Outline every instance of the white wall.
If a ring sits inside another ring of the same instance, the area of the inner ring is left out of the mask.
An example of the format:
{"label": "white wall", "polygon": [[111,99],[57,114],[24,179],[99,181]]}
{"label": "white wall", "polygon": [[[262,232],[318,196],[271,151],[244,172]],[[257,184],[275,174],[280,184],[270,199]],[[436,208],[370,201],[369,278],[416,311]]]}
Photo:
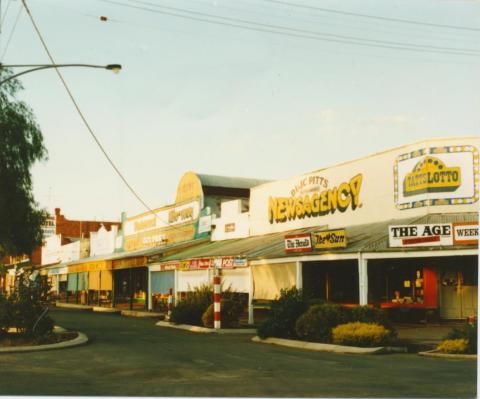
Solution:
{"label": "white wall", "polygon": [[102,225],[98,231],[90,233],[90,256],[94,256],[108,254],[113,253],[115,249],[118,230],[118,226],[112,226],[110,232]]}
{"label": "white wall", "polygon": [[80,259],[82,257],[87,256],[89,252],[82,254],[81,249],[88,245],[88,240],[84,239],[61,246],[61,235],[54,235],[45,239],[45,243],[42,249],[42,265],[52,264],[62,262],[68,262]]}
{"label": "white wall", "polygon": [[[453,138],[430,140],[401,147],[364,158],[288,179],[265,184],[251,189],[250,208],[251,235],[261,235],[306,227],[328,225],[329,228],[333,228],[420,216],[432,213],[478,212],[478,190],[470,204],[456,204],[428,206],[406,209],[401,209],[399,202],[403,199],[403,195],[395,196],[395,186],[400,192],[403,188],[403,181],[395,181],[394,168],[399,165],[404,169],[402,173],[409,171],[426,156],[414,155],[406,168],[407,161],[403,161],[402,157],[423,149],[439,148],[455,146],[463,151],[464,146],[470,146],[470,152],[466,151],[460,158],[449,153],[431,155],[444,160],[447,167],[461,167],[462,186],[454,191],[410,196],[406,200],[439,199],[454,198],[460,194],[472,195],[476,183],[478,187],[478,148],[480,144],[480,138]],[[340,186],[344,182],[348,183],[354,176],[362,175],[358,206],[354,210],[350,205],[343,213],[339,210],[316,216],[306,216],[282,222],[269,220],[269,198],[300,198]],[[472,148],[477,150],[476,167],[474,164],[475,158]]]}
{"label": "white wall", "polygon": [[217,241],[237,238],[248,237],[249,235],[249,213],[247,212],[242,213],[242,201],[240,200],[225,201],[221,205],[221,216],[212,220],[212,225],[215,226],[212,230],[211,241]]}

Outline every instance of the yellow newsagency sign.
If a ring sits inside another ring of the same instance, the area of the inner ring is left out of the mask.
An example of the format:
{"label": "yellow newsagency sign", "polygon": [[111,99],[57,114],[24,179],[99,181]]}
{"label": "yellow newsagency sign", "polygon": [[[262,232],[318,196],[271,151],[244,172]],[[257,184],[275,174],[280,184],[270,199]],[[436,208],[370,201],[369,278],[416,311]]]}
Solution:
{"label": "yellow newsagency sign", "polygon": [[307,217],[311,217],[322,216],[336,211],[345,212],[349,206],[354,210],[360,205],[359,198],[363,178],[362,174],[357,174],[347,182],[343,182],[337,187],[316,192],[311,195],[306,195],[295,197],[269,197],[268,212],[268,218],[270,223],[282,223],[290,220],[301,219]]}
{"label": "yellow newsagency sign", "polygon": [[443,161],[438,158],[430,156],[428,156],[416,164],[412,172],[408,173],[405,177],[404,182],[404,197],[431,192],[449,192],[457,190],[461,185],[461,171],[460,167],[447,167]]}
{"label": "yellow newsagency sign", "polygon": [[314,249],[342,248],[347,248],[347,240],[346,233],[345,229],[339,229],[337,230],[321,231],[312,233],[313,241]]}

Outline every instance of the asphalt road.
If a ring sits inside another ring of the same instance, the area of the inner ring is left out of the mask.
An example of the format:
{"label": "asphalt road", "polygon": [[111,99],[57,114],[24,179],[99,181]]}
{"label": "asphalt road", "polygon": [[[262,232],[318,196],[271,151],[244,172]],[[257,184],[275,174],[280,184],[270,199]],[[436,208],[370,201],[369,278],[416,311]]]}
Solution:
{"label": "asphalt road", "polygon": [[12,354],[0,354],[0,395],[188,396],[333,397],[476,397],[476,361],[425,358],[412,354],[395,354],[370,356],[318,353],[250,342],[251,335],[204,335],[157,327],[154,320],[78,311],[55,310],[51,312],[57,324],[67,328],[85,332],[92,341],[87,345],[63,350]]}

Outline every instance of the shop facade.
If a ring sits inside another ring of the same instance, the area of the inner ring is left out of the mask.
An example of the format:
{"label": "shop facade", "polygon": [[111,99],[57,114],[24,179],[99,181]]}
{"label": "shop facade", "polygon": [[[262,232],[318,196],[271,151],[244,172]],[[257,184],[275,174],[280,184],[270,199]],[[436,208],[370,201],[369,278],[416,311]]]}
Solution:
{"label": "shop facade", "polygon": [[442,319],[459,319],[477,314],[479,168],[479,138],[454,138],[424,141],[283,181],[269,183],[252,189],[250,207],[250,228],[252,236],[283,232],[284,246],[281,251],[273,251],[262,259],[251,259],[255,300],[271,300],[278,296],[282,288],[301,287],[312,297],[349,306],[362,305],[376,306],[406,314],[425,314],[429,311]]}

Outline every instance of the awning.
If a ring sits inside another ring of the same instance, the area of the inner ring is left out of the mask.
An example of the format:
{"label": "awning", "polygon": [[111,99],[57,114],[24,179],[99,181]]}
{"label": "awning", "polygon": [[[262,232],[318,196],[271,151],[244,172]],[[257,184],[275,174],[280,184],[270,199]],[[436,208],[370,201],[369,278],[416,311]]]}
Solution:
{"label": "awning", "polygon": [[[425,250],[430,247],[404,248],[390,248],[388,244],[388,229],[389,225],[444,223],[478,222],[478,213],[457,213],[455,214],[432,214],[420,217],[392,220],[382,222],[348,227],[344,227],[347,238],[347,246],[343,248],[333,248],[297,253],[287,253],[285,249],[285,236],[289,235],[321,231],[334,230],[328,226],[320,226],[258,236],[205,243],[179,252],[173,255],[163,258],[161,264],[171,264],[175,262],[186,260],[225,257],[243,257],[250,261],[254,261],[287,258],[304,257],[319,255],[354,254],[361,252],[399,252]],[[446,250],[472,248],[476,246],[432,247],[431,248],[439,251]]]}

